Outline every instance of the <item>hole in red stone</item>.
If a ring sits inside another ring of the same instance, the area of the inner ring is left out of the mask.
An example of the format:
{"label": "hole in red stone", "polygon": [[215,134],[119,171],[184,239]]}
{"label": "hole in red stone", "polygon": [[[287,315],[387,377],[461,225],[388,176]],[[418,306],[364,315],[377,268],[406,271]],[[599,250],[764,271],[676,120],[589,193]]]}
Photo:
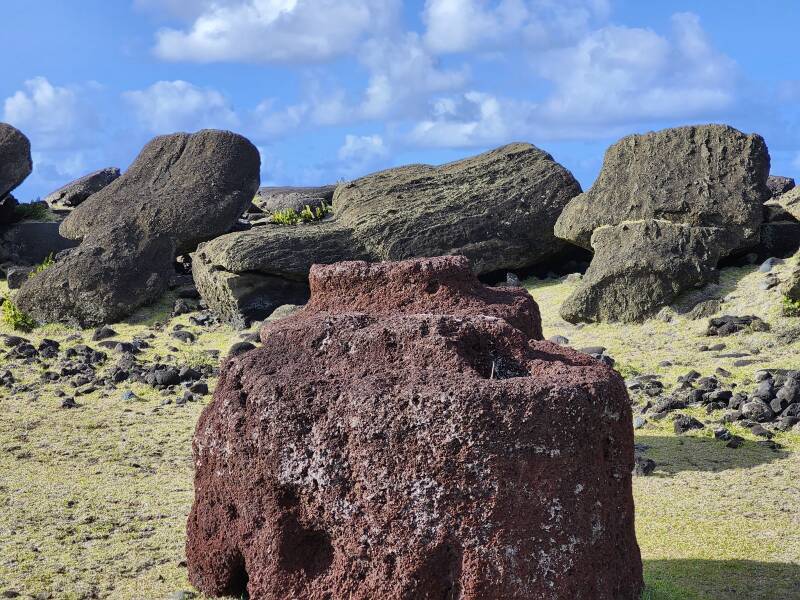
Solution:
{"label": "hole in red stone", "polygon": [[451,544],[441,544],[431,553],[415,574],[416,585],[407,593],[402,596],[405,600],[455,600],[461,596],[460,581],[462,559],[460,550]]}
{"label": "hole in red stone", "polygon": [[440,283],[436,280],[432,280],[427,283],[425,288],[425,292],[429,294],[433,294],[437,292],[440,286]]}
{"label": "hole in red stone", "polygon": [[299,504],[299,499],[296,490],[290,486],[285,486],[279,489],[277,497],[277,503],[280,508],[287,509],[293,508]]}
{"label": "hole in red stone", "polygon": [[281,566],[284,570],[292,572],[303,571],[308,578],[314,578],[324,573],[331,565],[333,558],[333,548],[328,534],[324,531],[303,527],[292,515],[282,526],[279,553]]}
{"label": "hole in red stone", "polygon": [[232,521],[238,518],[238,511],[235,505],[230,504],[226,507],[226,511],[228,519]]}
{"label": "hole in red stone", "polygon": [[246,568],[244,558],[241,553],[237,553],[231,560],[229,584],[223,592],[224,595],[234,596],[240,599],[248,599],[249,595],[247,589],[249,578]]}

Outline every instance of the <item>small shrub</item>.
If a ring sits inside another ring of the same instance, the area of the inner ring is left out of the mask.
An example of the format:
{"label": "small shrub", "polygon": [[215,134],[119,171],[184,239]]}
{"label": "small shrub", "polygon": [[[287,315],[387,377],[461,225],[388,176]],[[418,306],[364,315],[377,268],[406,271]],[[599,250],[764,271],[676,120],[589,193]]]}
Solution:
{"label": "small shrub", "polygon": [[2,313],[1,317],[1,321],[15,330],[24,331],[31,331],[36,325],[35,321],[29,316],[19,309],[10,297],[6,296],[1,308]]}
{"label": "small shrub", "polygon": [[800,300],[795,301],[785,296],[782,299],[782,311],[784,316],[791,317],[796,317],[800,316]]}
{"label": "small shrub", "polygon": [[299,214],[292,208],[287,208],[287,209],[276,211],[272,214],[270,219],[273,223],[285,225],[296,225],[299,221]]}
{"label": "small shrub", "polygon": [[299,213],[292,208],[289,208],[274,212],[271,216],[271,222],[286,225],[296,225],[300,223],[307,223],[321,220],[330,213],[332,209],[324,200],[321,205],[312,209],[310,205],[306,205]]}
{"label": "small shrub", "polygon": [[44,220],[48,220],[52,217],[50,211],[46,204],[42,203],[33,203],[29,204],[20,204],[13,209],[17,220],[35,220],[39,221]]}
{"label": "small shrub", "polygon": [[43,262],[35,266],[29,274],[29,278],[31,278],[45,270],[55,263],[52,252],[45,258]]}

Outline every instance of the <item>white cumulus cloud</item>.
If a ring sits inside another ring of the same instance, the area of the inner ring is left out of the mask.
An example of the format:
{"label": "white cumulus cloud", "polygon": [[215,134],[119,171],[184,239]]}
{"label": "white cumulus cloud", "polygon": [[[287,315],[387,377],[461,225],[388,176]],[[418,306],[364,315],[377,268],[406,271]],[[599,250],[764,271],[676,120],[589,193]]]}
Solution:
{"label": "white cumulus cloud", "polygon": [[540,116],[549,122],[571,122],[576,125],[628,123],[651,119],[691,118],[726,109],[734,100],[737,71],[735,63],[728,57],[714,50],[701,27],[697,15],[683,13],[672,16],[672,36],[664,37],[649,29],[609,26],[592,33],[572,47],[556,50],[541,58],[536,65],[538,73],[553,83],[555,91],[544,103]]}
{"label": "white cumulus cloud", "polygon": [[587,32],[592,25],[607,18],[610,11],[609,0],[427,0],[422,16],[426,26],[425,41],[432,50],[440,53],[461,52],[505,47],[528,48],[554,47],[575,40]]}
{"label": "white cumulus cloud", "polygon": [[145,89],[125,92],[123,97],[133,109],[140,123],[153,133],[164,134],[179,131],[191,131],[204,128],[237,128],[240,120],[223,94],[213,89],[201,88],[185,81],[158,81]]}
{"label": "white cumulus cloud", "polygon": [[[401,4],[398,0],[220,0],[203,5],[203,10],[193,18],[186,29],[163,29],[157,34],[156,55],[166,60],[206,62],[229,61],[292,63],[324,61],[354,51],[365,36],[373,35],[394,24]],[[183,7],[173,7],[173,13]]]}
{"label": "white cumulus cloud", "polygon": [[79,87],[65,87],[54,85],[44,77],[36,77],[24,82],[24,90],[18,91],[4,101],[3,120],[17,127],[28,135],[36,147],[40,149],[68,147],[89,134],[96,121],[89,103],[83,97]]}
{"label": "white cumulus cloud", "polygon": [[344,144],[338,149],[338,158],[341,160],[356,160],[364,162],[373,160],[377,158],[382,158],[388,155],[388,149],[380,135],[359,136],[346,134]]}

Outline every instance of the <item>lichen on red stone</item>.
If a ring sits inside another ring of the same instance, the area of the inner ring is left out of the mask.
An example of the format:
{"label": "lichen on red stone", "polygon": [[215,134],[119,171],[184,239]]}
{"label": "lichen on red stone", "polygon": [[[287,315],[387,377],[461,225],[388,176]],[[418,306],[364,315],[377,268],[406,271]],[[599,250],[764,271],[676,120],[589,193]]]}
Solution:
{"label": "lichen on red stone", "polygon": [[632,492],[633,440],[629,398],[618,373],[588,356],[542,340],[537,304],[523,289],[483,287],[460,256],[375,264],[357,262],[313,267],[310,280],[313,297],[305,309],[262,329],[263,346],[226,362],[213,401],[203,412],[194,437],[195,501],[188,522],[187,557],[190,580],[206,594],[249,594],[251,599],[568,599],[617,600],[638,599],[642,586],[642,564],[635,536]]}

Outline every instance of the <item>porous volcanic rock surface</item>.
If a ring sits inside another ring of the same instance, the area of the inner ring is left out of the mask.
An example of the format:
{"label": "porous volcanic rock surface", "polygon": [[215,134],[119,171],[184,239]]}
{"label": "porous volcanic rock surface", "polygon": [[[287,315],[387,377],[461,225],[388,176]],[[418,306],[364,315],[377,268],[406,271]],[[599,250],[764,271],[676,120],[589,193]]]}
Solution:
{"label": "porous volcanic rock surface", "polygon": [[651,219],[595,229],[591,242],[595,253],[589,268],[574,291],[561,306],[560,315],[567,321],[635,322],[651,317],[662,307],[668,305],[682,293],[714,280],[717,276],[716,265],[720,257],[718,239],[725,235],[719,228],[695,227],[660,220]]}
{"label": "porous volcanic rock surface", "polygon": [[32,162],[29,139],[20,131],[7,123],[0,123],[0,200],[19,185],[32,172]]}
{"label": "porous volcanic rock surface", "polygon": [[174,239],[178,253],[192,252],[198,244],[227,232],[252,200],[259,186],[260,157],[255,146],[242,136],[229,131],[203,130],[193,134],[179,133],[155,137],[145,146],[129,169],[119,178],[84,201],[61,223],[60,232],[66,238],[81,239],[123,216],[126,221],[134,221],[142,231],[151,236],[168,235]]}
{"label": "porous volcanic rock surface", "polygon": [[125,317],[138,307],[158,298],[167,288],[176,255],[191,251],[202,241],[208,240],[229,230],[250,202],[259,184],[260,156],[254,145],[242,136],[228,131],[204,130],[194,134],[179,133],[155,138],[146,145],[129,169],[124,174],[80,204],[59,226],[59,233],[68,239],[81,240],[80,249],[24,283],[16,299],[21,308],[41,322],[58,321],[85,327],[112,323]]}
{"label": "porous volcanic rock surface", "polygon": [[693,226],[722,228],[729,234],[718,241],[722,256],[758,244],[764,202],[772,196],[767,184],[770,165],[768,149],[762,137],[756,134],[745,134],[729,126],[712,124],[681,127],[624,137],[606,151],[601,172],[591,189],[571,200],[558,219],[555,228],[555,235],[589,249],[592,231],[603,225],[617,225],[625,221],[648,219],[659,219]]}
{"label": "porous volcanic rock surface", "polygon": [[191,582],[211,595],[248,593],[252,599],[414,599],[418,598],[638,600],[642,587],[642,565],[635,537],[631,477],[634,460],[630,402],[620,375],[590,356],[541,340],[537,306],[524,290],[482,287],[462,256],[373,264],[356,262],[311,268],[311,303],[293,316],[266,324],[261,333],[265,345],[227,360],[212,402],[203,412],[194,437],[195,501],[188,521],[187,560]]}
{"label": "porous volcanic rock surface", "polygon": [[[268,224],[246,231],[226,234],[199,248],[193,267],[198,289],[208,304],[226,320],[234,322],[265,318],[273,308],[287,301],[286,285],[276,281],[278,277],[301,283],[299,296],[308,294],[306,280],[311,265],[356,260],[377,261],[460,254],[469,257],[476,274],[519,269],[546,262],[564,250],[567,245],[552,234],[556,219],[570,200],[582,191],[579,184],[568,170],[543,151],[530,144],[513,143],[482,154],[439,166],[411,165],[378,172],[338,186],[333,196],[333,214],[322,222],[296,226]],[[302,296],[292,302],[303,302]]]}

